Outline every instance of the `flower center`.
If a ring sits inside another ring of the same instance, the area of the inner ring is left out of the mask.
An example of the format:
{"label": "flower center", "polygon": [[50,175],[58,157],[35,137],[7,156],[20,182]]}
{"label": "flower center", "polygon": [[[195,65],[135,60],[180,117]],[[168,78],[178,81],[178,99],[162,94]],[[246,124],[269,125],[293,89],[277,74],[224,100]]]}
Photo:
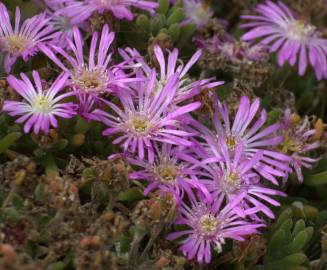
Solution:
{"label": "flower center", "polygon": [[237,142],[236,141],[235,137],[231,136],[228,136],[226,139],[226,144],[229,150],[233,151],[234,150],[235,150]]}
{"label": "flower center", "polygon": [[265,47],[261,45],[255,45],[249,46],[246,44],[242,45],[245,49],[245,54],[244,56],[250,61],[263,61],[268,59],[269,55],[266,47]]}
{"label": "flower center", "polygon": [[291,23],[290,24],[287,33],[289,37],[290,38],[294,40],[301,41],[305,41],[310,37],[314,36],[316,29],[317,28],[312,25],[308,24],[306,24],[302,21],[295,21]]}
{"label": "flower center", "polygon": [[239,190],[241,183],[241,177],[238,173],[234,172],[233,172],[226,174],[223,178],[223,182],[222,180],[220,186],[225,193],[231,194]]}
{"label": "flower center", "polygon": [[25,50],[26,46],[27,48],[28,41],[25,37],[14,35],[10,35],[5,38],[7,50],[11,53],[16,54],[14,53],[19,53]]}
{"label": "flower center", "polygon": [[130,124],[130,125],[133,131],[137,132],[135,133],[143,134],[147,132],[151,127],[152,126],[150,121],[149,120],[146,116],[135,116],[131,119]]}
{"label": "flower center", "polygon": [[287,133],[283,136],[285,136],[285,138],[283,142],[280,146],[281,151],[284,153],[294,152],[298,152],[301,151],[302,147],[302,145],[301,141],[297,140],[296,138],[292,138],[292,135]]}
{"label": "flower center", "polygon": [[56,16],[58,17],[54,17],[53,22],[54,20],[54,23],[58,29],[64,32],[68,32],[71,33],[73,27],[70,21],[67,17],[63,16]]}
{"label": "flower center", "polygon": [[219,50],[220,49],[223,56],[229,58],[230,58],[234,55],[235,45],[231,42],[225,42],[223,43],[219,46]]}
{"label": "flower center", "polygon": [[178,167],[174,165],[160,165],[156,167],[155,170],[161,182],[174,182],[179,172]]}
{"label": "flower center", "polygon": [[49,101],[46,96],[40,95],[38,95],[35,99],[34,103],[33,104],[33,108],[36,112],[45,113],[49,113],[51,110],[51,105]]}
{"label": "flower center", "polygon": [[85,92],[101,92],[106,90],[109,81],[107,72],[104,70],[100,68],[95,68],[89,69],[85,67],[80,67],[80,68],[76,70],[72,77],[73,84],[79,88],[81,90]]}
{"label": "flower center", "polygon": [[191,4],[186,4],[185,9],[185,14],[191,19],[198,25],[202,25],[206,24],[209,20],[211,16],[210,13],[209,6],[206,5],[202,3],[194,4],[196,5],[189,3]]}
{"label": "flower center", "polygon": [[226,178],[227,182],[234,185],[239,183],[240,177],[237,173],[230,173]]}
{"label": "flower center", "polygon": [[202,234],[206,235],[206,236],[214,234],[216,231],[219,223],[218,222],[215,216],[214,216],[210,214],[206,214],[202,216],[199,221],[199,224]]}

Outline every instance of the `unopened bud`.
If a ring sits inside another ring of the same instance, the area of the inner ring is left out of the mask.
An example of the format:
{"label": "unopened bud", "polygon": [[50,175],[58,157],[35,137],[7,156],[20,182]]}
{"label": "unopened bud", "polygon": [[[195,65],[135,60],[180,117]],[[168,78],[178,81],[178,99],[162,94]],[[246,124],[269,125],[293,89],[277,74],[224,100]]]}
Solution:
{"label": "unopened bud", "polygon": [[311,137],[311,141],[316,141],[320,140],[324,133],[324,124],[321,118],[319,118],[316,122],[314,126],[315,131],[316,131],[314,135]]}
{"label": "unopened bud", "polygon": [[12,261],[15,260],[15,252],[13,246],[12,246],[8,244],[0,244],[0,253],[2,253],[4,257],[8,260]]}
{"label": "unopened bud", "polygon": [[299,124],[299,123],[301,119],[301,118],[298,114],[294,113],[293,113],[291,117],[291,121],[294,126],[298,124]]}
{"label": "unopened bud", "polygon": [[25,179],[26,175],[26,171],[24,170],[18,170],[20,171],[16,172],[14,179],[14,183],[19,186],[22,185]]}
{"label": "unopened bud", "polygon": [[98,247],[100,245],[101,241],[101,240],[99,236],[86,236],[88,237],[84,237],[80,242],[80,246],[83,248],[94,247]]}
{"label": "unopened bud", "polygon": [[83,134],[76,134],[72,137],[71,141],[71,145],[75,147],[78,147],[84,144],[85,140],[85,135]]}

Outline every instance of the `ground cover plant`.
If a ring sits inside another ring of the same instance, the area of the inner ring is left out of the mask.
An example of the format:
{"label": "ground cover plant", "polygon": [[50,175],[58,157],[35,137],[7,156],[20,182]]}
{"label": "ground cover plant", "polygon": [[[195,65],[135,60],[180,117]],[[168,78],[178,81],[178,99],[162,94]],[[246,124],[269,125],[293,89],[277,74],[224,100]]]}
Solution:
{"label": "ground cover plant", "polygon": [[71,269],[146,270],[220,269],[251,270],[327,270],[327,264],[327,91],[327,2],[323,0],[281,0],[211,0],[1,0],[0,6],[0,270],[67,270]]}

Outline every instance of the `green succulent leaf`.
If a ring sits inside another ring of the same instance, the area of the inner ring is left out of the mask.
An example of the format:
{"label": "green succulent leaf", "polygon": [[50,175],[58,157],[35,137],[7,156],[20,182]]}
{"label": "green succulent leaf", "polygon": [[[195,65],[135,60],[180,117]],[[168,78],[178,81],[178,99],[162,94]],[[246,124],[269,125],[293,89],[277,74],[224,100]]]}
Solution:
{"label": "green succulent leaf", "polygon": [[131,202],[139,200],[143,198],[144,197],[140,190],[136,188],[131,188],[127,190],[122,192],[118,195],[118,201],[125,202]]}
{"label": "green succulent leaf", "polygon": [[4,152],[9,148],[17,141],[21,138],[22,134],[19,132],[13,132],[7,135],[3,138],[0,141],[0,154]]}
{"label": "green succulent leaf", "polygon": [[323,172],[311,175],[308,175],[305,179],[304,183],[309,186],[318,186],[327,184],[327,171],[325,171]]}
{"label": "green succulent leaf", "polygon": [[182,8],[177,8],[177,9],[173,11],[171,15],[168,17],[167,22],[167,23],[169,26],[173,24],[181,22],[184,18],[184,13]]}
{"label": "green succulent leaf", "polygon": [[168,11],[170,4],[169,0],[159,0],[158,3],[159,3],[159,7],[157,9],[157,13],[164,14],[166,14]]}

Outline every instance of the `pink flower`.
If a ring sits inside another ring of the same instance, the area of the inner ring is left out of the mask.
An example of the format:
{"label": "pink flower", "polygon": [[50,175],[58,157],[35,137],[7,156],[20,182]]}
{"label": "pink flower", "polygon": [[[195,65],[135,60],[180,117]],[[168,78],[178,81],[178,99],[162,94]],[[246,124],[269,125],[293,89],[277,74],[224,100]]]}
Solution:
{"label": "pink flower", "polygon": [[195,166],[201,162],[197,158],[197,147],[190,147],[176,146],[165,143],[154,143],[155,154],[155,158],[154,162],[150,162],[138,158],[128,157],[127,159],[132,165],[142,168],[140,170],[130,173],[129,178],[135,180],[144,180],[148,182],[148,185],[144,191],[145,195],[156,189],[174,194],[178,203],[182,202],[184,195],[193,196],[193,192],[197,192],[204,196],[205,201],[210,201],[212,200],[210,195],[203,184],[202,185],[198,179],[198,175],[201,175],[200,168]]}
{"label": "pink flower", "polygon": [[203,125],[197,122],[192,123],[203,134],[202,136],[205,140],[206,147],[217,157],[221,156],[221,139],[225,142],[230,153],[234,153],[237,146],[241,145],[245,155],[249,160],[258,152],[262,152],[262,156],[257,164],[254,165],[255,170],[266,179],[277,185],[278,181],[276,177],[285,177],[292,171],[289,167],[290,157],[272,149],[283,141],[283,136],[276,133],[282,127],[279,123],[264,127],[267,119],[267,114],[265,110],[260,110],[260,103],[258,98],[251,103],[248,97],[243,96],[240,101],[239,107],[235,117],[231,121],[229,110],[227,104],[223,104],[214,96],[215,112],[213,117],[213,121],[215,128],[215,133],[208,129]]}
{"label": "pink flower", "polygon": [[299,123],[294,123],[292,120],[292,116],[290,110],[286,110],[282,119],[281,124],[281,128],[279,132],[283,135],[284,139],[280,146],[282,151],[290,155],[291,159],[290,163],[294,170],[297,175],[299,181],[303,182],[302,168],[306,168],[308,169],[312,168],[313,164],[317,162],[321,158],[313,158],[309,156],[309,152],[316,149],[320,147],[320,141],[309,141],[316,132],[316,130],[310,128],[310,122],[307,116]]}
{"label": "pink flower", "polygon": [[278,63],[280,67],[286,62],[293,66],[298,62],[298,71],[299,75],[303,75],[307,68],[309,62],[314,70],[318,80],[327,79],[327,40],[321,37],[321,33],[312,25],[296,17],[293,13],[285,4],[280,1],[276,4],[268,0],[263,4],[258,4],[256,10],[260,15],[241,16],[242,18],[251,21],[240,26],[244,28],[250,28],[250,31],[243,35],[242,39],[248,41],[257,39],[261,39],[260,44],[270,45],[270,51],[274,52],[278,51]]}
{"label": "pink flower", "polygon": [[148,11],[153,14],[158,5],[156,2],[144,0],[54,0],[51,2],[59,4],[64,4],[65,6],[60,13],[68,17],[72,18],[72,23],[77,24],[83,22],[89,18],[93,14],[91,13],[97,12],[101,14],[108,11],[112,12],[116,18],[121,19],[133,20],[134,16],[132,12],[130,11],[130,7],[134,7]]}
{"label": "pink flower", "polygon": [[[67,38],[72,38],[73,34],[73,28],[74,24],[71,22],[72,18],[71,17],[60,14],[61,10],[65,7],[65,4],[61,3],[54,3],[53,0],[45,0],[46,7],[46,11],[48,15],[50,18],[49,24],[60,33],[56,39],[56,40],[55,44],[60,47],[67,47]],[[70,2],[74,1],[75,0],[71,0]],[[84,23],[82,26],[84,27]]]}
{"label": "pink flower", "polygon": [[[128,90],[126,83],[137,80],[126,76],[119,65],[116,66],[112,64],[110,47],[114,39],[115,33],[109,31],[108,25],[104,25],[100,38],[97,32],[93,33],[88,56],[85,53],[84,42],[78,27],[73,27],[73,39],[67,39],[68,46],[71,50],[67,51],[59,47],[53,45],[49,47],[45,46],[40,46],[41,50],[59,66],[64,71],[70,73],[70,78],[69,83],[79,100],[80,106],[79,110],[81,114],[87,118],[89,113],[97,103],[98,105],[104,102],[100,95],[106,93],[111,93],[118,88],[121,90]],[[57,57],[55,53],[59,54],[68,62],[67,66]]]}
{"label": "pink flower", "polygon": [[45,13],[40,14],[28,19],[20,26],[21,15],[18,7],[16,8],[15,19],[15,25],[14,30],[11,24],[9,15],[7,9],[4,4],[0,3],[0,51],[5,53],[5,69],[8,74],[18,57],[22,57],[24,61],[28,61],[29,57],[35,55],[39,50],[39,45],[42,44],[47,47],[47,43],[52,41],[59,34],[54,32],[54,29],[49,24],[49,20]]}
{"label": "pink flower", "polygon": [[[180,215],[176,222],[178,224],[188,226],[184,230],[171,233],[166,237],[170,240],[173,240],[183,236],[186,237],[181,243],[180,249],[183,253],[190,260],[195,257],[200,264],[204,263],[210,263],[212,258],[211,251],[214,247],[219,253],[222,252],[222,247],[228,239],[240,241],[244,240],[244,236],[257,233],[257,229],[264,226],[263,224],[246,221],[245,217],[241,218],[234,212],[234,207],[238,205],[242,199],[242,193],[224,207],[221,203],[214,206],[203,203],[190,198],[190,205],[186,203],[183,204],[180,209]],[[248,209],[245,214],[251,214],[257,210],[253,208],[254,209]]]}
{"label": "pink flower", "polygon": [[220,152],[218,156],[212,153],[208,153],[207,157],[203,160],[203,164],[199,166],[204,169],[204,173],[199,178],[201,183],[205,185],[215,200],[214,204],[220,204],[226,201],[229,202],[231,201],[240,194],[245,194],[239,206],[235,207],[234,209],[239,215],[244,216],[244,210],[254,206],[270,218],[274,218],[274,215],[271,209],[265,205],[267,203],[276,206],[281,205],[276,200],[270,197],[274,195],[285,196],[285,194],[272,188],[265,187],[263,178],[257,173],[255,168],[260,162],[263,157],[263,150],[258,151],[251,157],[249,159],[243,151],[243,144],[238,144],[233,152],[229,152],[226,143],[222,140],[220,140],[218,152]]}
{"label": "pink flower", "polygon": [[[159,64],[158,75],[159,75],[156,82],[156,91],[160,91],[171,77],[178,73],[178,88],[176,92],[176,95],[173,100],[174,105],[191,98],[200,93],[204,90],[214,88],[223,84],[223,81],[215,81],[215,77],[193,81],[188,76],[188,72],[201,56],[201,50],[196,51],[189,61],[185,65],[179,58],[178,60],[179,52],[177,48],[172,51],[168,51],[168,56],[166,60],[164,53],[159,45],[155,45],[154,48],[155,57]],[[127,48],[127,49],[119,51],[123,58],[131,65],[140,66],[141,72],[139,70],[138,76],[146,78],[150,76],[152,69],[146,62],[144,58],[140,55],[136,49]]]}
{"label": "pink flower", "polygon": [[201,106],[200,102],[195,102],[171,109],[170,105],[176,94],[178,87],[178,74],[171,76],[161,91],[156,91],[156,83],[157,73],[153,69],[151,74],[147,81],[141,81],[136,83],[137,94],[127,91],[122,91],[118,93],[119,101],[118,105],[108,101],[106,103],[111,109],[109,113],[97,109],[92,113],[93,117],[107,125],[109,127],[102,133],[106,136],[120,134],[113,142],[115,144],[120,144],[125,152],[133,153],[138,155],[141,160],[146,156],[150,162],[154,162],[154,142],[164,142],[177,145],[186,146],[190,146],[193,144],[187,139],[195,134],[187,132],[183,128],[183,121],[182,117],[195,110]]}
{"label": "pink flower", "polygon": [[48,90],[43,90],[40,78],[38,72],[33,71],[33,76],[35,88],[29,78],[23,73],[21,73],[22,81],[11,75],[7,79],[9,84],[23,99],[23,101],[5,101],[3,107],[3,111],[8,112],[9,115],[14,116],[20,116],[15,122],[20,124],[25,122],[24,128],[24,132],[28,133],[33,129],[34,133],[38,134],[41,131],[48,133],[50,126],[57,128],[58,124],[56,117],[67,118],[72,118],[75,114],[75,105],[70,102],[61,103],[60,101],[72,95],[71,93],[66,93],[58,95],[59,92],[63,90],[68,78],[68,74],[66,73],[61,74],[51,86]]}
{"label": "pink flower", "polygon": [[188,18],[183,22],[185,23],[193,23],[198,27],[204,26],[205,25],[209,22],[212,17],[214,13],[211,9],[209,5],[209,4],[204,1],[200,0],[183,0],[183,4],[185,16]]}

